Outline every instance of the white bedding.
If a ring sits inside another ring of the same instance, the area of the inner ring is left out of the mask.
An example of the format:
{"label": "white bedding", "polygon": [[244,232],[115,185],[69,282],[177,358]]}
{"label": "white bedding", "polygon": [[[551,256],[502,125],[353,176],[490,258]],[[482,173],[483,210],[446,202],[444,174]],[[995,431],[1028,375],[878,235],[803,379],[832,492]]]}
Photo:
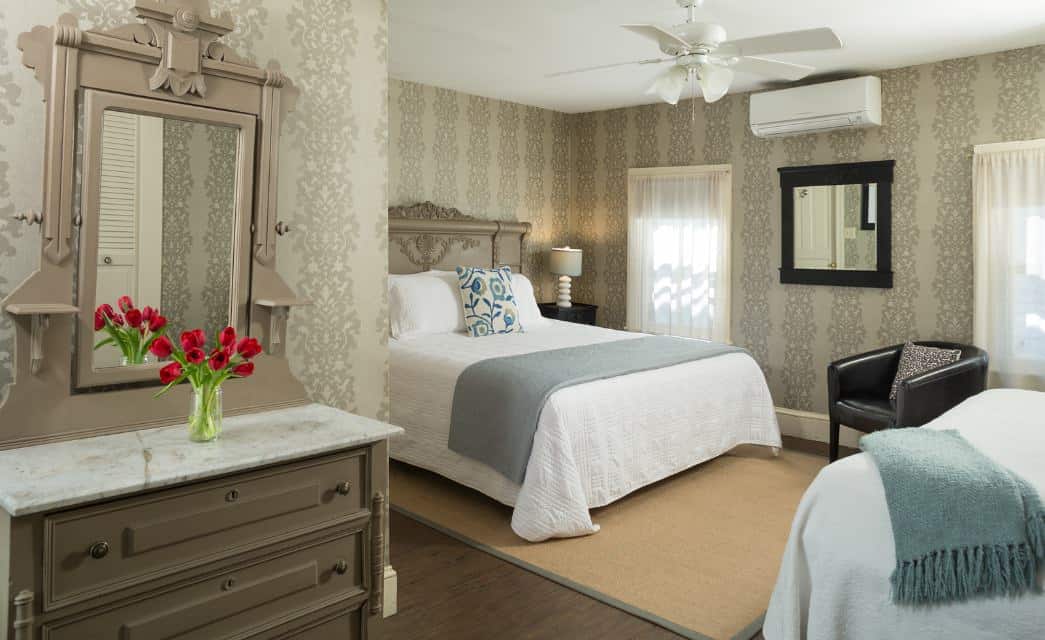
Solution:
{"label": "white bedding", "polygon": [[[854,455],[824,468],[804,495],[797,512],[763,630],[766,640],[816,639],[943,639],[990,638],[1011,640],[1045,637],[1045,596],[1040,593],[1017,598],[977,599],[968,602],[921,608],[899,607],[891,603],[889,579],[895,563],[894,540],[882,485],[877,469],[867,454]],[[1021,475],[1045,495],[1045,393],[1007,389],[986,391],[964,402],[923,428],[955,429],[987,455]]]}
{"label": "white bedding", "polygon": [[641,487],[670,476],[745,443],[780,447],[781,440],[771,397],[761,370],[748,354],[733,353],[699,361],[572,386],[552,393],[541,414],[523,486],[512,482],[489,467],[447,449],[454,389],[459,374],[470,364],[488,358],[637,337],[642,335],[556,321],[549,321],[524,333],[474,338],[456,333],[390,341],[391,395],[391,421],[407,431],[391,443],[391,457],[438,473],[513,507],[512,528],[522,538],[532,541],[589,534],[599,530],[589,517],[589,508],[603,506]]}

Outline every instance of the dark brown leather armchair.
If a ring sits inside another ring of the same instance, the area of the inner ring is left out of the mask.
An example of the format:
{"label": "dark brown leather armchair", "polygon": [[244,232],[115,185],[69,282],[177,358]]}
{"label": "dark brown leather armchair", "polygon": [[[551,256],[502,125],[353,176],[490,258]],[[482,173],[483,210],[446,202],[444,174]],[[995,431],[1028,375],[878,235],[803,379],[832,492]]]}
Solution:
{"label": "dark brown leather armchair", "polygon": [[830,433],[830,462],[838,458],[840,424],[867,433],[886,428],[920,426],[930,421],[969,397],[985,390],[988,365],[987,352],[973,346],[946,342],[918,341],[918,345],[961,350],[961,357],[955,363],[912,377],[900,383],[895,401],[889,399],[890,391],[898,366],[903,344],[894,345],[834,362],[828,366],[828,378]]}

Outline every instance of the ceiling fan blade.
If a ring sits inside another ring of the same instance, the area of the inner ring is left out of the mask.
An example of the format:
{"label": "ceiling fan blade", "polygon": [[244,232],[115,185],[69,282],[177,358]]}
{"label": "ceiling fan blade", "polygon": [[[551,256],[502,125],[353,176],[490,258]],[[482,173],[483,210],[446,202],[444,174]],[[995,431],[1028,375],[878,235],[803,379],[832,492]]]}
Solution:
{"label": "ceiling fan blade", "polygon": [[673,58],[656,58],[644,60],[616,63],[595,66],[547,74],[545,77],[549,78],[586,72],[632,65],[643,65],[658,64],[674,60]]}
{"label": "ceiling fan blade", "polygon": [[626,29],[656,42],[661,46],[676,47],[683,49],[688,49],[691,45],[685,40],[676,35],[666,28],[655,24],[630,24],[621,26]]}
{"label": "ceiling fan blade", "polygon": [[812,29],[792,31],[724,42],[715,51],[716,55],[737,56],[750,56],[754,55],[843,48],[842,43],[834,31],[829,28]]}
{"label": "ceiling fan blade", "polygon": [[740,58],[729,67],[736,71],[792,81],[803,79],[814,71],[816,67],[757,57],[746,56]]}

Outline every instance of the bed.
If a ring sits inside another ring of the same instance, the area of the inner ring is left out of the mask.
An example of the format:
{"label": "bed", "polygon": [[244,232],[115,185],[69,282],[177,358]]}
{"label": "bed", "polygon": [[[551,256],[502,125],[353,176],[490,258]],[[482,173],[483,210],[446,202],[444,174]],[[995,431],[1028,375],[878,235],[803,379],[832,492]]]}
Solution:
{"label": "bed", "polygon": [[[889,577],[895,564],[894,541],[882,483],[875,465],[866,453],[846,458],[824,468],[804,495],[795,518],[765,622],[764,636],[769,640],[845,638],[849,639],[916,638],[995,638],[999,639],[1042,638],[1045,628],[1045,595],[1038,593],[1016,598],[976,599],[960,603],[916,608],[895,606],[890,599]],[[923,427],[927,429],[955,429],[988,456],[1015,471],[1045,495],[1045,422],[1045,393],[1010,389],[990,390],[974,396]]]}
{"label": "bed", "polygon": [[[448,448],[454,389],[459,376],[471,364],[491,358],[637,338],[637,334],[540,318],[533,301],[531,312],[521,315],[525,333],[474,338],[455,331],[431,332],[389,341],[391,421],[406,430],[391,446],[392,458],[432,471],[514,508],[511,525],[516,534],[529,541],[591,534],[599,531],[588,510],[611,503],[632,492],[748,443],[780,448],[781,440],[772,400],[761,369],[747,353],[736,353],[559,388],[549,396],[540,414],[524,479],[518,484],[488,466]],[[515,273],[522,270],[528,224],[480,221],[427,204],[390,210],[390,272],[396,276],[451,269],[458,264],[473,266],[510,265]]]}

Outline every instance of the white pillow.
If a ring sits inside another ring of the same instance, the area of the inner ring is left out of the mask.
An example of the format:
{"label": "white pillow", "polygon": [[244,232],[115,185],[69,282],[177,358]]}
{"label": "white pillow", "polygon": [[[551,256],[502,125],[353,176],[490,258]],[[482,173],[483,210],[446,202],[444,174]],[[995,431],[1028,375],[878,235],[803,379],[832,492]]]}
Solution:
{"label": "white pillow", "polygon": [[419,335],[460,332],[465,330],[464,315],[455,272],[428,271],[423,273],[406,275],[390,275],[389,280],[389,310],[390,330],[392,338],[401,339]]}
{"label": "white pillow", "polygon": [[519,319],[524,331],[547,323],[547,319],[542,316],[536,300],[532,283],[524,274],[512,273],[512,286],[519,312]]}

